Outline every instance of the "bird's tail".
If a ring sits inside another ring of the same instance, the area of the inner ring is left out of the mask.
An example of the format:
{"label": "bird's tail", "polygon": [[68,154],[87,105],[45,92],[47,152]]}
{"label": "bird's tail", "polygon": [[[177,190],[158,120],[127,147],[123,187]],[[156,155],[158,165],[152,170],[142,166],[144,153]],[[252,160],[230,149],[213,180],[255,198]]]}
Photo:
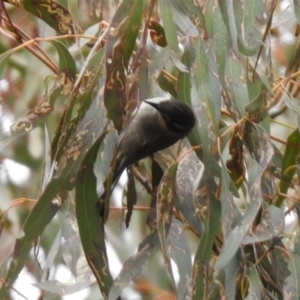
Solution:
{"label": "bird's tail", "polygon": [[103,183],[103,190],[100,194],[96,203],[96,208],[103,223],[105,223],[107,219],[109,211],[109,203],[110,197],[123,172],[125,168],[121,165],[116,163],[110,170],[110,171]]}

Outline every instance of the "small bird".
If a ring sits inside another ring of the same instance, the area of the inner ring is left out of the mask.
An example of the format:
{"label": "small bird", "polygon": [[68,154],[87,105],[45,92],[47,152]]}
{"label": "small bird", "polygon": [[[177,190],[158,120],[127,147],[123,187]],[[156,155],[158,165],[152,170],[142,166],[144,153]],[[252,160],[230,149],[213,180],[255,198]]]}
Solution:
{"label": "small bird", "polygon": [[[114,162],[111,174],[111,189],[114,188],[125,168],[138,161],[170,146],[186,136],[195,125],[196,119],[193,111],[189,106],[182,102],[173,98],[169,99],[157,98],[152,98],[142,102],[128,127],[121,133],[119,141],[116,148],[115,155],[112,161]],[[106,190],[98,199],[98,206],[106,195]],[[106,187],[106,181],[103,186]]]}

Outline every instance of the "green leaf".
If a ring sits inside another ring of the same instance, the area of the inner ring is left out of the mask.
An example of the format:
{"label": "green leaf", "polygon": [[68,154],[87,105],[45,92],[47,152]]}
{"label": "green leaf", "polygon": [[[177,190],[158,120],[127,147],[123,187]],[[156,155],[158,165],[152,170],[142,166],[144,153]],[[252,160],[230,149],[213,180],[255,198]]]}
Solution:
{"label": "green leaf", "polygon": [[222,171],[221,180],[221,191],[220,196],[222,208],[222,223],[223,235],[227,238],[233,228],[241,218],[241,214],[235,204],[233,196],[229,189],[230,185],[230,178],[225,164],[222,158],[220,159],[221,165],[221,173]]}
{"label": "green leaf", "polygon": [[[5,140],[0,142],[0,149],[2,149],[10,143],[19,137],[27,133],[45,122],[48,117],[52,113],[55,102],[61,94],[65,94],[69,92],[73,86],[75,80],[76,70],[75,62],[66,47],[61,43],[57,41],[50,41],[55,47],[57,51],[59,58],[59,72],[56,81],[49,94],[44,95],[44,100],[35,107],[28,112],[13,124],[11,126],[11,135]],[[46,85],[50,84],[46,78]]]}
{"label": "green leaf", "polygon": [[41,19],[57,31],[63,34],[69,34],[73,33],[73,22],[72,17],[68,10],[58,2],[48,0],[38,1],[25,0],[21,3],[23,3],[25,10],[33,14],[37,17]]}
{"label": "green leaf", "polygon": [[[230,36],[231,44],[234,48],[234,49],[238,54],[237,37],[237,30],[235,20],[233,5],[233,0],[227,1],[218,0],[218,2],[223,19],[225,25],[227,29],[229,36]],[[241,5],[239,2],[237,5]]]}
{"label": "green leaf", "polygon": [[[243,14],[243,9],[241,3],[237,3],[231,0],[227,1],[222,1],[218,0],[219,4],[223,18],[224,22],[226,26],[231,39],[232,46],[234,47],[235,53],[237,55],[240,53],[248,56],[252,56],[256,54],[257,48],[257,44],[248,46],[243,38],[242,21],[241,17]],[[253,7],[249,8],[253,10]]]}
{"label": "green leaf", "polygon": [[159,245],[160,245],[158,236],[157,231],[151,233],[142,241],[140,245],[137,253],[129,258],[123,265],[122,269],[119,274],[115,279],[113,286],[111,288],[109,295],[108,300],[116,300],[120,296],[122,291],[134,277],[140,273],[144,267],[153,257],[159,249]]}
{"label": "green leaf", "polygon": [[100,218],[98,212],[95,207],[98,198],[97,191],[97,181],[93,171],[93,167],[97,157],[98,150],[107,132],[104,132],[94,143],[93,145],[85,155],[76,178],[76,194],[75,198],[76,204],[76,214],[80,237],[87,261],[97,280],[100,289],[104,297],[107,298],[113,281],[112,277],[109,271],[108,261],[105,240],[104,225],[100,223]]}
{"label": "green leaf", "polygon": [[[59,161],[62,167],[63,166],[68,155],[73,157],[73,154],[78,154],[78,144],[83,144],[82,135],[86,133],[89,137],[89,130],[95,126],[97,126],[99,131],[96,136],[101,132],[106,121],[104,116],[103,97],[103,93],[101,93],[97,96],[95,92],[97,86],[103,84],[100,79],[102,74],[103,66],[104,51],[102,49],[99,63],[94,71],[88,85],[83,93],[79,94],[75,86],[68,97],[66,106],[64,112],[56,129],[55,135],[52,142],[52,157]],[[75,148],[72,148],[72,143],[75,144]],[[76,139],[79,138],[79,143]],[[99,123],[97,124],[97,119]]]}
{"label": "green leaf", "polygon": [[289,256],[288,268],[291,273],[286,279],[284,283],[284,293],[285,295],[289,295],[290,299],[298,299],[298,298],[300,294],[300,259],[299,257],[295,255],[290,253]]}
{"label": "green leaf", "polygon": [[224,282],[226,295],[229,299],[236,299],[236,293],[237,287],[238,285],[236,280],[232,280],[232,278],[237,278],[238,275],[239,277],[240,265],[240,259],[239,252],[237,252],[230,261],[224,268],[225,274],[225,278]]}
{"label": "green leaf", "polygon": [[[53,178],[49,182],[38,199],[36,204],[28,216],[23,226],[24,236],[16,241],[15,246],[15,251],[6,278],[7,284],[0,291],[0,298],[7,293],[11,285],[22,269],[27,259],[28,255],[33,243],[43,232],[45,228],[55,215],[66,198],[66,192],[74,187],[74,178],[76,175],[86,151],[90,148],[93,143],[94,139],[98,137],[99,133],[103,132],[103,123],[100,121],[102,116],[96,108],[92,106],[84,119],[78,128],[75,135],[70,141],[70,147],[66,150],[60,163],[60,167]],[[94,118],[91,118],[90,114],[94,114]],[[94,102],[94,106],[98,105]],[[102,107],[102,115],[104,111]]]}
{"label": "green leaf", "polygon": [[203,226],[201,221],[195,209],[193,201],[194,196],[193,193],[193,188],[194,184],[198,182],[197,180],[198,176],[203,175],[204,167],[195,153],[191,152],[191,153],[180,160],[176,176],[176,184],[175,186],[176,196],[174,199],[174,207],[181,215],[184,220],[193,231],[201,237],[203,230]]}
{"label": "green leaf", "polygon": [[167,2],[168,1],[160,0],[159,2],[159,6],[161,14],[163,25],[164,25],[165,33],[168,45],[171,50],[171,53],[175,53],[178,54],[179,52],[178,40],[177,35],[176,26],[174,22],[173,15]]}
{"label": "green leaf", "polygon": [[285,220],[284,218],[284,214],[283,210],[276,207],[272,205],[266,204],[265,203],[260,222],[257,227],[256,225],[255,231],[245,235],[243,239],[242,244],[246,245],[247,244],[251,244],[259,242],[267,241],[279,236],[283,232]]}
{"label": "green leaf", "polygon": [[61,296],[73,294],[83,290],[84,289],[90,286],[90,284],[91,284],[89,280],[81,282],[77,282],[72,285],[66,284],[62,284],[62,283],[55,280],[48,280],[50,281],[41,282],[33,285],[38,288],[53,294],[61,295]]}
{"label": "green leaf", "polygon": [[132,173],[132,169],[131,168],[129,169],[128,167],[127,172],[128,176],[127,193],[127,210],[125,218],[125,223],[127,228],[129,227],[129,223],[132,215],[134,205],[137,203],[137,195],[136,188],[134,182],[134,177]]}
{"label": "green leaf", "polygon": [[180,279],[177,285],[177,294],[178,299],[184,299],[187,292],[187,288],[191,278],[192,271],[191,252],[189,248],[187,236],[184,230],[183,224],[174,219],[173,218],[168,237],[170,253],[173,260],[176,263]]}
{"label": "green leaf", "polygon": [[21,271],[28,257],[28,254],[32,247],[33,243],[43,232],[46,225],[50,222],[57,212],[65,198],[55,199],[55,196],[63,184],[62,178],[54,178],[49,183],[39,198],[37,202],[27,218],[23,227],[24,236],[17,239],[14,248],[14,250],[7,274],[5,278],[5,285],[2,286],[0,290],[0,298],[5,299],[8,292]]}
{"label": "green leaf", "polygon": [[[210,54],[206,54],[212,52],[212,43],[209,41],[204,41],[198,36],[195,40],[195,52],[196,56],[195,61],[192,65],[191,70],[192,78],[191,83],[192,89],[193,87],[194,83],[199,95],[198,98],[199,98],[198,103],[200,103],[203,111],[205,111],[206,116],[210,124],[208,128],[213,131],[216,131],[219,126],[220,115],[221,101],[220,81],[215,75],[217,72],[217,67],[214,55]],[[189,59],[192,61],[192,57]]]}
{"label": "green leaf", "polygon": [[[242,24],[243,34],[240,33],[240,36],[243,36],[243,40],[247,47],[251,49],[258,48],[258,47],[261,43],[262,35],[262,33],[258,30],[256,25],[259,18],[263,17],[263,2],[259,0],[252,0],[244,2],[243,11],[243,15]],[[251,52],[250,50],[250,54],[252,54]]]}
{"label": "green leaf", "polygon": [[175,180],[178,163],[176,163],[166,170],[158,188],[156,206],[157,204],[157,228],[161,246],[163,256],[166,269],[172,284],[174,290],[176,290],[175,281],[172,269],[171,264],[170,254],[168,248],[168,244],[166,240],[168,235],[169,229],[171,225],[173,205],[174,189],[173,185]]}
{"label": "green leaf", "polygon": [[258,161],[248,154],[246,158],[246,164],[250,166],[247,168],[248,176],[248,181],[247,183],[249,192],[250,202],[243,216],[235,227],[230,233],[226,239],[221,252],[216,262],[215,267],[218,270],[226,266],[233,257],[241,245],[244,238],[248,230],[254,221],[261,207],[263,200],[260,185],[261,179],[274,153],[273,146],[268,135],[261,127],[257,126],[255,130],[255,134],[260,142],[259,149],[256,149],[260,154]]}
{"label": "green leaf", "polygon": [[198,5],[197,6],[195,5],[193,0],[184,0],[186,1],[181,1],[180,3],[188,13],[192,15],[196,15],[198,17],[199,25],[201,28],[206,30],[204,14],[203,13]]}
{"label": "green leaf", "polygon": [[[189,72],[178,72],[177,88],[178,92],[178,99],[181,100],[190,105],[191,104],[190,87],[190,76]],[[187,43],[182,58],[182,63],[188,67],[188,69],[190,69],[195,59],[195,48],[191,47],[190,43]]]}
{"label": "green leaf", "polygon": [[69,51],[62,43],[58,41],[53,40],[49,42],[56,48],[59,58],[59,72],[65,74],[64,83],[64,84],[70,91],[70,87],[67,86],[71,83],[71,87],[75,80],[76,72],[77,74],[76,66],[75,62]]}
{"label": "green leaf", "polygon": [[248,261],[247,275],[249,284],[249,288],[247,297],[245,298],[246,300],[255,299],[261,299],[261,284],[258,271],[257,272],[256,266],[249,262]]}
{"label": "green leaf", "polygon": [[181,2],[177,0],[166,0],[166,4],[170,7],[173,17],[174,21],[177,25],[183,32],[186,36],[194,37],[199,36],[199,33],[195,25],[194,25],[184,9]]}
{"label": "green leaf", "polygon": [[300,128],[300,106],[297,99],[288,94],[286,93],[288,92],[283,91],[283,96],[282,98],[288,108],[294,111],[297,117],[298,123],[298,128]]}
{"label": "green leaf", "polygon": [[294,12],[298,22],[299,25],[300,22],[300,2],[297,0],[293,0],[294,8]]}
{"label": "green leaf", "polygon": [[[281,193],[285,195],[290,185],[294,175],[296,171],[296,167],[298,156],[299,151],[298,147],[300,138],[300,133],[298,128],[296,128],[289,136],[287,139],[287,143],[282,162],[282,168],[281,179],[279,187],[280,194]],[[282,195],[278,195],[275,204],[278,208],[279,207],[281,206],[283,202],[285,197]]]}
{"label": "green leaf", "polygon": [[150,62],[149,67],[149,74],[150,78],[153,77],[157,77],[164,68],[169,60],[170,60],[171,50],[168,45],[166,47],[161,50],[161,51],[157,53],[156,57]]}
{"label": "green leaf", "polygon": [[227,59],[231,50],[230,47],[230,40],[228,34],[228,32],[225,25],[220,11],[220,6],[216,7],[215,6],[212,16],[211,16],[213,20],[213,30],[214,30],[212,38],[213,42],[212,46],[213,48],[213,53],[215,53],[216,57],[217,70],[219,75],[220,83],[221,81],[223,86],[224,84],[225,74],[225,70],[227,62]]}
{"label": "green leaf", "polygon": [[226,64],[224,82],[222,86],[226,95],[224,99],[225,104],[235,121],[242,118],[245,114],[245,106],[250,102],[247,87],[241,75],[245,72],[243,65],[232,53],[227,57]]}
{"label": "green leaf", "polygon": [[123,0],[115,13],[108,30],[108,33],[106,43],[106,78],[104,94],[104,99],[108,118],[112,120],[116,129],[119,131],[122,129],[122,119],[123,113],[126,103],[126,77],[128,65],[133,50],[136,43],[136,39],[138,34],[142,18],[143,1],[137,0]]}
{"label": "green leaf", "polygon": [[207,295],[208,291],[206,288],[206,282],[211,280],[211,272],[210,259],[213,253],[213,246],[215,239],[215,237],[220,230],[220,225],[219,221],[221,217],[221,209],[220,202],[210,194],[208,206],[209,205],[208,209],[204,223],[204,230],[202,235],[195,255],[193,269],[193,281],[192,285],[193,291],[193,300],[200,299],[207,299]]}

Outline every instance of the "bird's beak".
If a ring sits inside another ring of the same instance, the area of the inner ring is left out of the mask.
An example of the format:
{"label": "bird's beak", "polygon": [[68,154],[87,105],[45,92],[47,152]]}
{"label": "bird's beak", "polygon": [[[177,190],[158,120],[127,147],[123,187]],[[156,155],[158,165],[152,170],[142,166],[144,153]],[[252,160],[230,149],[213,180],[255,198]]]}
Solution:
{"label": "bird's beak", "polygon": [[158,105],[159,107],[160,102],[168,100],[168,98],[162,97],[155,97],[157,98],[153,98],[144,100],[144,102],[145,102],[150,105],[157,109]]}
{"label": "bird's beak", "polygon": [[157,109],[158,105],[159,104],[148,100],[145,100],[143,101]]}

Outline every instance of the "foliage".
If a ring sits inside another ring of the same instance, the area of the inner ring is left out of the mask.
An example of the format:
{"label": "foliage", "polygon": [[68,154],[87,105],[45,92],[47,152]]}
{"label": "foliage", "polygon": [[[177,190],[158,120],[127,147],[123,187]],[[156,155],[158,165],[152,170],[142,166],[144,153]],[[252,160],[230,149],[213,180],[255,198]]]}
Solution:
{"label": "foliage", "polygon": [[[22,270],[27,269],[35,278],[41,300],[73,293],[91,286],[95,299],[101,293],[104,299],[125,299],[128,292],[136,292],[146,300],[164,295],[164,299],[299,299],[299,294],[299,174],[299,87],[297,83],[299,64],[299,37],[300,9],[299,2],[247,0],[242,1],[144,0],[96,1],[79,2],[31,1],[1,3],[0,79],[0,133],[2,197],[1,204],[0,251],[1,281],[0,298],[12,297],[14,283]],[[105,215],[106,224],[102,223],[95,208],[97,194],[110,170],[110,163],[119,132],[129,124],[133,112],[142,100],[166,93],[192,106],[197,118],[197,124],[186,140],[128,169],[127,189],[113,195]],[[9,159],[27,165],[31,174],[25,185],[5,175],[5,162]],[[57,282],[55,273],[62,264],[67,266],[72,276],[69,282]],[[121,271],[116,272],[116,263],[109,249],[113,249],[122,263]],[[9,133],[5,130],[7,122],[11,123]],[[38,250],[45,256],[41,260]],[[122,231],[123,222],[128,228]]]}

